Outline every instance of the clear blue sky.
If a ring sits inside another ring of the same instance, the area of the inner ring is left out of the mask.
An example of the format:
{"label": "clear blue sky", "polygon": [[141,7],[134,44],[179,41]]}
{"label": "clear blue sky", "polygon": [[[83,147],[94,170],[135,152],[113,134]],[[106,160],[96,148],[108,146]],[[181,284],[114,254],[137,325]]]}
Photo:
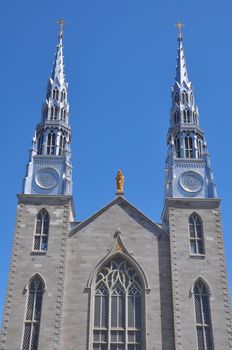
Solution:
{"label": "clear blue sky", "polygon": [[230,283],[232,288],[232,264],[231,211],[232,190],[231,177],[232,169],[231,154],[232,110],[230,105],[232,94],[232,46],[231,42],[232,26],[231,16],[232,4],[230,0],[219,1],[199,0],[190,1],[156,0],[101,0],[43,1],[26,0],[20,1],[2,0],[0,6],[1,53],[0,57],[1,73],[1,148],[0,254],[1,272],[0,305],[1,313],[5,296],[15,220],[16,194],[20,192],[30,145],[35,126],[39,122],[41,106],[45,95],[46,83],[50,73],[57,41],[57,20],[63,16],[67,22],[64,39],[66,75],[69,85],[70,117],[73,133],[72,147],[74,171],[74,196],[78,221],[88,217],[114,198],[115,192],[115,176],[118,168],[122,168],[125,174],[125,195],[127,199],[153,219],[159,222],[163,204],[164,170],[166,151],[166,133],[169,125],[170,91],[174,78],[177,45],[175,24],[179,16],[186,25],[184,32],[184,42],[190,78],[195,88],[195,95],[200,114],[200,123],[206,134],[219,195],[222,199],[223,226]]}

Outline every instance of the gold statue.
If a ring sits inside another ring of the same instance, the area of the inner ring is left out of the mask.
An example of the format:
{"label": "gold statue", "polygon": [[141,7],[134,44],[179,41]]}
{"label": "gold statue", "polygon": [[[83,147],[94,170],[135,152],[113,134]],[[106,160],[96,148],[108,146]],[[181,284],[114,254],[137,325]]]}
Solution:
{"label": "gold statue", "polygon": [[124,176],[122,172],[123,171],[119,169],[117,174],[116,179],[117,194],[122,194],[123,192],[124,180]]}

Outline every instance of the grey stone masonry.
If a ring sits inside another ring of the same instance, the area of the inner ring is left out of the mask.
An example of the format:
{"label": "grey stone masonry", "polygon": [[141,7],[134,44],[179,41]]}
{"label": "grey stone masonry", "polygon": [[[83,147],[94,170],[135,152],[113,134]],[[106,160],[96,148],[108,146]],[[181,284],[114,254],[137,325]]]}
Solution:
{"label": "grey stone masonry", "polygon": [[[170,246],[171,266],[172,282],[173,304],[174,327],[175,341],[175,350],[194,350],[198,348],[196,335],[195,324],[194,302],[192,292],[192,288],[195,281],[200,277],[206,282],[210,290],[210,298],[211,314],[214,346],[215,350],[227,350],[232,349],[231,334],[231,321],[230,317],[231,313],[228,288],[221,226],[220,209],[220,199],[167,199],[164,210],[163,215],[164,222],[168,225],[170,233]],[[194,211],[202,218],[205,250],[205,255],[201,256],[195,256],[190,254],[190,246],[188,226],[188,218]]]}
{"label": "grey stone masonry", "polygon": [[[31,195],[19,195],[18,200],[17,217],[16,221],[15,234],[6,301],[1,343],[1,350],[17,350],[21,349],[23,336],[23,330],[26,302],[26,288],[30,280],[35,274],[39,274],[43,279],[45,283],[39,341],[39,349],[50,350],[59,348],[59,340],[62,312],[64,271],[66,244],[70,227],[69,221],[73,214],[72,196],[53,196]],[[50,223],[48,247],[48,251],[43,253],[33,251],[33,238],[35,227],[35,219],[37,214],[41,208],[45,208],[48,212],[50,216]]]}

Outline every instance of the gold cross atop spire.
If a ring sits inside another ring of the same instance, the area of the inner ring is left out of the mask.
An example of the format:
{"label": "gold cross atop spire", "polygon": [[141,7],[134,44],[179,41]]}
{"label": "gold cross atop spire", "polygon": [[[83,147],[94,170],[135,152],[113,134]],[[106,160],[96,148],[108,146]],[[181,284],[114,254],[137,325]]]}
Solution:
{"label": "gold cross atop spire", "polygon": [[63,36],[63,28],[65,21],[64,23],[64,19],[61,18],[58,22],[58,23],[60,27],[59,36],[60,40]]}
{"label": "gold cross atop spire", "polygon": [[182,28],[185,27],[185,24],[181,23],[180,19],[179,19],[177,24],[174,25],[177,27],[178,31],[179,37],[182,37]]}

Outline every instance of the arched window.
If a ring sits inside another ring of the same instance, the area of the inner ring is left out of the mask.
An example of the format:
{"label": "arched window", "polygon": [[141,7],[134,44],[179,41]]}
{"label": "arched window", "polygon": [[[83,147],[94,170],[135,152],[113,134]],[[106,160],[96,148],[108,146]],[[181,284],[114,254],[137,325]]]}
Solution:
{"label": "arched window", "polygon": [[175,102],[178,103],[179,103],[179,93],[175,93]]}
{"label": "arched window", "polygon": [[62,155],[65,149],[66,141],[66,139],[64,135],[62,135],[64,134],[60,135],[59,151],[59,155]]}
{"label": "arched window", "polygon": [[55,143],[56,137],[55,133],[49,133],[47,139],[47,154],[50,155],[54,155],[55,153]]}
{"label": "arched window", "polygon": [[142,300],[143,290],[140,278],[134,268],[126,260],[119,256],[116,256],[105,265],[98,273],[96,277],[96,284],[94,294],[94,301],[93,350],[105,350],[109,349],[116,350],[142,350],[143,346],[142,333],[143,322],[142,313]]}
{"label": "arched window", "polygon": [[198,135],[197,142],[197,154],[198,158],[202,158],[202,141],[200,137]]}
{"label": "arched window", "polygon": [[204,247],[203,228],[202,221],[200,217],[195,213],[194,213],[190,215],[189,220],[189,226],[190,246],[190,250],[191,254],[198,255],[202,255],[206,252],[204,252]]}
{"label": "arched window", "polygon": [[50,118],[52,120],[54,120],[55,114],[55,106],[53,106],[51,107]]}
{"label": "arched window", "polygon": [[38,155],[42,155],[43,149],[43,141],[44,137],[43,134],[40,134],[38,138]]}
{"label": "arched window", "polygon": [[34,239],[34,244],[33,249],[36,251],[47,251],[48,247],[48,240],[49,228],[49,224],[50,220],[48,212],[45,209],[41,209],[36,218],[35,230]]}
{"label": "arched window", "polygon": [[174,116],[174,124],[178,124],[179,122],[179,111],[175,111]]}
{"label": "arched window", "polygon": [[197,124],[197,113],[195,110],[193,113],[193,123],[196,124]]}
{"label": "arched window", "polygon": [[59,96],[59,92],[57,88],[56,87],[53,91],[53,99],[54,99],[58,100]]}
{"label": "arched window", "polygon": [[66,115],[66,111],[64,107],[62,107],[61,110],[61,121],[64,121],[65,123]]}
{"label": "arched window", "polygon": [[27,303],[25,319],[24,326],[24,332],[22,350],[37,350],[38,346],[39,335],[40,323],[41,317],[42,303],[44,288],[44,282],[40,276],[37,275],[33,278],[32,278],[28,287],[27,296]]}
{"label": "arched window", "polygon": [[182,95],[182,104],[188,103],[189,100],[187,91],[183,91],[181,97]]}
{"label": "arched window", "polygon": [[66,96],[65,90],[62,90],[61,95],[61,102],[63,102],[65,100]]}
{"label": "arched window", "polygon": [[193,138],[188,134],[187,134],[184,139],[185,151],[185,157],[188,158],[193,158]]}
{"label": "arched window", "polygon": [[210,310],[210,305],[209,294],[208,289],[205,283],[200,279],[195,283],[193,290],[194,296],[195,311],[196,327],[198,347],[198,350],[213,350],[213,343],[212,330]]}
{"label": "arched window", "polygon": [[191,119],[190,121],[190,111],[188,109],[184,109],[186,110],[183,110],[183,119],[184,123],[190,123]]}
{"label": "arched window", "polygon": [[175,148],[175,150],[177,158],[180,158],[181,157],[180,148],[180,140],[178,136],[176,136],[174,140]]}

